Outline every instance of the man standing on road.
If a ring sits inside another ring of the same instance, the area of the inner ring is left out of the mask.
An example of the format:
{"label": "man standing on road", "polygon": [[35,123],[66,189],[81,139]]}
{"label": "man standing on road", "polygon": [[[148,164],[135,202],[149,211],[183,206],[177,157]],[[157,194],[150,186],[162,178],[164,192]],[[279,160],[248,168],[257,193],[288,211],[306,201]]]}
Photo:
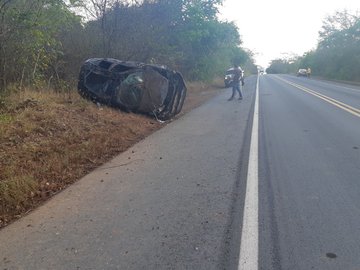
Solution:
{"label": "man standing on road", "polygon": [[307,77],[309,77],[310,79],[311,75],[311,69],[309,66],[307,69]]}
{"label": "man standing on road", "polygon": [[233,99],[237,90],[238,94],[239,92],[239,100],[243,99],[242,98],[242,94],[240,88],[240,80],[242,83],[242,85],[244,85],[243,76],[243,70],[238,66],[240,65],[234,64],[234,70],[233,68],[234,76],[232,86],[232,95],[229,99],[229,101]]}

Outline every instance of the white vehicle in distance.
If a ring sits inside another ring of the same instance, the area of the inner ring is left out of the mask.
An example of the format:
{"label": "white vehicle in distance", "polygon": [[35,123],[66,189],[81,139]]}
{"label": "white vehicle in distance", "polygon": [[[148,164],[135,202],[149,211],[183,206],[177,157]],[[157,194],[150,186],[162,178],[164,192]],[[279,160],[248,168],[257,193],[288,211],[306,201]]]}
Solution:
{"label": "white vehicle in distance", "polygon": [[300,76],[308,77],[307,69],[299,69],[297,73],[298,78]]}

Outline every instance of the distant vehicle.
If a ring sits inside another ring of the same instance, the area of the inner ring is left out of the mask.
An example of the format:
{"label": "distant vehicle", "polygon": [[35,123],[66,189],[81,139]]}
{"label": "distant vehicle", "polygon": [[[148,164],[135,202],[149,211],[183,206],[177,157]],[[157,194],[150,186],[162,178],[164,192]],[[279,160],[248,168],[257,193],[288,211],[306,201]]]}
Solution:
{"label": "distant vehicle", "polygon": [[[234,68],[231,68],[226,71],[224,79],[224,83],[226,88],[232,86],[234,77]],[[243,86],[244,84],[244,72],[243,70],[241,80]]]}
{"label": "distant vehicle", "polygon": [[224,81],[225,87],[230,87],[232,84],[234,76],[234,68],[231,68],[226,71]]}
{"label": "distant vehicle", "polygon": [[173,117],[181,111],[185,98],[187,90],[184,80],[180,73],[159,65],[153,65],[136,62],[122,61],[110,58],[93,58],[85,61],[80,70],[78,85],[78,91],[83,97],[108,105],[117,107],[125,111],[148,114],[154,116],[160,120],[167,120]]}
{"label": "distant vehicle", "polygon": [[300,77],[300,76],[307,77],[308,76],[307,69],[299,69],[297,73],[297,76]]}

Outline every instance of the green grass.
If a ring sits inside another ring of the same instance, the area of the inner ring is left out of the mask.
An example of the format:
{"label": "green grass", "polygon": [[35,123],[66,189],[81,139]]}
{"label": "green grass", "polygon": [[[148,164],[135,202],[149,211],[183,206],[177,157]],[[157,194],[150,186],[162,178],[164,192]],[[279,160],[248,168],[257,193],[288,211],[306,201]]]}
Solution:
{"label": "green grass", "polygon": [[3,113],[5,114],[0,114],[0,124],[8,124],[12,122],[13,121],[13,117],[11,115],[7,114]]}
{"label": "green grass", "polygon": [[15,177],[9,178],[0,182],[0,212],[4,213],[16,210],[21,210],[27,207],[29,203],[29,199],[34,191],[35,192],[38,188],[38,183],[30,176],[17,176]]}

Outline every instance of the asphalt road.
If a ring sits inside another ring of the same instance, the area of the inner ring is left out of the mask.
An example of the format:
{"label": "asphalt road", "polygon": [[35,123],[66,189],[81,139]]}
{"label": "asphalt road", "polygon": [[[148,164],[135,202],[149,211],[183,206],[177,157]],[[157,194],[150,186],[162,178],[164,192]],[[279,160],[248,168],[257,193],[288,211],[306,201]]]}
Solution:
{"label": "asphalt road", "polygon": [[265,75],[259,77],[258,85],[256,76],[247,78],[242,101],[227,101],[231,89],[220,91],[219,95],[206,104],[171,123],[73,185],[30,214],[0,231],[0,269],[255,269],[360,269],[360,88],[358,87],[284,75]]}
{"label": "asphalt road", "polygon": [[[360,269],[360,109],[360,88],[358,87],[289,76],[264,76],[260,82],[260,89],[259,188],[259,269]],[[346,111],[346,104],[352,106],[353,110]],[[313,95],[320,92],[321,96]],[[341,106],[337,101],[343,102]]]}

